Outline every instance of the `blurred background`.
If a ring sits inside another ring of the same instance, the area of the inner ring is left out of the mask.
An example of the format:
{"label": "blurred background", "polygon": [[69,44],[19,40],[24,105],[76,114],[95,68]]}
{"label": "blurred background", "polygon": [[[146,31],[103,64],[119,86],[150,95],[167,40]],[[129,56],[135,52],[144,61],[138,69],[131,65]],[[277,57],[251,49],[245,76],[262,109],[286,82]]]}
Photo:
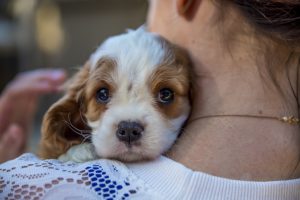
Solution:
{"label": "blurred background", "polygon": [[[71,74],[75,68],[83,64],[87,60],[89,56],[102,41],[109,36],[119,34],[130,28],[135,29],[144,23],[146,18],[147,0],[0,0],[0,91],[2,91],[6,83],[14,77],[19,72],[40,68],[63,68]],[[40,137],[40,128],[42,116],[50,105],[60,97],[51,95],[43,97],[40,101],[39,110],[37,114],[33,128],[33,134],[30,140],[30,151],[35,151]]]}

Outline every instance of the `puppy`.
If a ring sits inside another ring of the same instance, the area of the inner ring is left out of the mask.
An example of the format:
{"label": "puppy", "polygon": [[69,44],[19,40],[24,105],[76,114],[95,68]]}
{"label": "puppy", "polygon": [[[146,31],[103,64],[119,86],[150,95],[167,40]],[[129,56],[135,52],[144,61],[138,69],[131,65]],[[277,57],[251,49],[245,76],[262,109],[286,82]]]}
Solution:
{"label": "puppy", "polygon": [[74,160],[80,162],[99,158],[109,158],[129,162],[155,158],[169,149],[176,139],[190,111],[189,95],[190,85],[190,66],[188,57],[182,50],[157,35],[147,32],[144,27],[118,36],[109,38],[94,52],[84,66],[70,81],[65,95],[48,110],[44,117],[42,127],[42,137],[40,145],[40,155],[44,158],[56,158],[60,156],[61,160]]}

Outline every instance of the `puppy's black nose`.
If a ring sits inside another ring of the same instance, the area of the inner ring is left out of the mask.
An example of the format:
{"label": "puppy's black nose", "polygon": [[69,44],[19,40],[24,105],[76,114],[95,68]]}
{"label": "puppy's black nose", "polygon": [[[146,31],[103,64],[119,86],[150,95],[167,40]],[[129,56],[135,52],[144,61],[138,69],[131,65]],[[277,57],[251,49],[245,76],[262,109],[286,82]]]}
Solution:
{"label": "puppy's black nose", "polygon": [[120,141],[125,142],[129,144],[140,139],[144,130],[144,127],[139,123],[137,122],[123,121],[119,123],[118,128],[116,133],[117,137]]}

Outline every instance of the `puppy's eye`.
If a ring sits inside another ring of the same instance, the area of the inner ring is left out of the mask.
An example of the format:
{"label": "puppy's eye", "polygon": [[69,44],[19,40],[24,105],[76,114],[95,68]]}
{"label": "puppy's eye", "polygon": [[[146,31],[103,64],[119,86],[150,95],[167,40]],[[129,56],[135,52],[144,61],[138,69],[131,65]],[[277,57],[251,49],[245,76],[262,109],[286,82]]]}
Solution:
{"label": "puppy's eye", "polygon": [[158,96],[159,103],[160,101],[161,103],[166,104],[171,103],[174,99],[174,93],[171,89],[167,88],[164,88],[160,90]]}
{"label": "puppy's eye", "polygon": [[110,98],[109,93],[109,89],[107,88],[101,88],[97,91],[96,96],[96,98],[97,102],[101,103],[105,103],[109,102]]}

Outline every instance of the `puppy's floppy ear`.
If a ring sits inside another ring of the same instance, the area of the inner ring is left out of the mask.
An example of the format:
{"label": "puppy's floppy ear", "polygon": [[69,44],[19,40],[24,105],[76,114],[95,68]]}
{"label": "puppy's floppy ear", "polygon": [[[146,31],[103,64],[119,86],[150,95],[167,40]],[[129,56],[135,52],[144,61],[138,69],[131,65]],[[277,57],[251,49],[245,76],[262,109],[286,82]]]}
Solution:
{"label": "puppy's floppy ear", "polygon": [[85,85],[89,75],[90,68],[89,63],[86,63],[84,67],[72,78],[68,84],[67,91],[65,95],[53,105],[49,109],[46,113],[43,119],[42,128],[42,137],[40,145],[39,154],[42,158],[56,158],[64,153],[72,146],[80,143],[83,141],[84,137],[79,134],[85,133],[79,131],[84,130],[89,130],[89,128],[85,122],[84,116],[81,114],[85,112],[85,106],[83,101],[84,91]]}

